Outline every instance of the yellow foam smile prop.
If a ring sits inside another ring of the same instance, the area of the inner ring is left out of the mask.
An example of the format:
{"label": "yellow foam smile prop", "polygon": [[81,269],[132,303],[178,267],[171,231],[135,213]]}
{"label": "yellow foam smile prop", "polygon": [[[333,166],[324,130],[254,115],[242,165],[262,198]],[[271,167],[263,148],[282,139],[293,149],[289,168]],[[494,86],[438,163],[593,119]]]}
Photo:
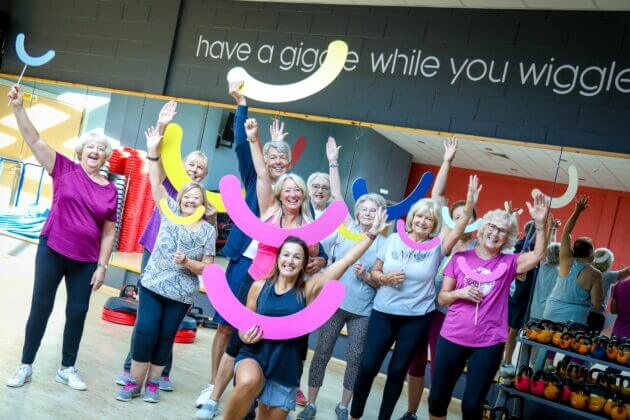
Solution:
{"label": "yellow foam smile prop", "polygon": [[171,221],[176,224],[187,225],[194,223],[198,221],[204,216],[205,210],[203,206],[199,206],[191,215],[187,216],[180,216],[173,213],[165,199],[161,199],[159,202],[159,207],[164,216]]}

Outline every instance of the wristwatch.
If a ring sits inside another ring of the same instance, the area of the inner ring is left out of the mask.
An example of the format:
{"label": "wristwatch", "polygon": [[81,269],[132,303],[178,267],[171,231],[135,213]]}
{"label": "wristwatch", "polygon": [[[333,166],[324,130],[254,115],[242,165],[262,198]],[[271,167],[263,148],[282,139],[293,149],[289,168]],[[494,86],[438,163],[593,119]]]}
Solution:
{"label": "wristwatch", "polygon": [[97,268],[104,268],[102,269],[106,270],[108,269],[108,265],[106,264],[97,263]]}

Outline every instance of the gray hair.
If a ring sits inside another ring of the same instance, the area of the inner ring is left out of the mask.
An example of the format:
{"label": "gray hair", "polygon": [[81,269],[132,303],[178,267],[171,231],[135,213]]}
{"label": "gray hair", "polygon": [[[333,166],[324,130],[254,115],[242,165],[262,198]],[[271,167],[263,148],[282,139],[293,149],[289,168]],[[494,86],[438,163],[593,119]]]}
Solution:
{"label": "gray hair", "polygon": [[292,173],[287,173],[280,176],[278,180],[275,184],[273,188],[274,199],[280,202],[280,195],[284,184],[286,180],[290,179],[295,182],[295,183],[302,192],[304,197],[303,202],[301,206],[301,215],[304,222],[310,223],[313,219],[310,209],[310,202],[308,194],[306,185],[303,179],[299,175]]}
{"label": "gray hair", "polygon": [[560,259],[559,258],[560,244],[557,242],[553,242],[548,245],[547,250],[546,262],[549,264],[555,265],[559,264]]}
{"label": "gray hair", "polygon": [[367,201],[371,201],[376,204],[379,209],[385,208],[387,204],[385,200],[381,195],[374,193],[369,193],[363,195],[359,197],[354,206],[354,215],[355,223],[358,219],[358,215],[360,210],[360,206]]}
{"label": "gray hair", "polygon": [[81,156],[83,150],[86,145],[95,142],[102,143],[105,147],[105,154],[106,160],[111,155],[112,151],[111,140],[103,133],[97,130],[92,130],[83,133],[80,137],[75,147],[75,151],[78,156]]}
{"label": "gray hair", "polygon": [[431,214],[434,220],[434,225],[433,229],[429,235],[429,237],[433,237],[437,236],[440,232],[442,223],[441,214],[440,216],[439,206],[435,200],[427,198],[423,198],[415,203],[410,209],[408,213],[407,212],[405,227],[406,231],[409,232],[412,230],[412,225],[414,216],[419,212],[424,212],[428,210]]}
{"label": "gray hair", "polygon": [[595,268],[602,272],[602,273],[608,271],[612,267],[614,260],[614,255],[612,251],[607,248],[601,247],[603,248],[597,248],[594,252],[594,260],[591,265]]}
{"label": "gray hair", "polygon": [[501,251],[513,248],[517,240],[519,230],[517,217],[513,214],[508,213],[504,210],[496,209],[488,212],[483,216],[479,224],[478,231],[478,238],[481,238],[484,231],[487,227],[487,225],[494,221],[506,222],[509,226],[507,235],[507,239],[504,245],[502,246]]}
{"label": "gray hair", "polygon": [[268,158],[269,149],[273,148],[277,150],[279,153],[283,153],[287,154],[289,163],[292,160],[291,151],[289,144],[283,141],[268,141],[263,147],[263,155],[265,162]]}
{"label": "gray hair", "polygon": [[187,162],[193,160],[197,160],[205,167],[205,171],[207,175],[209,168],[208,166],[209,160],[206,154],[201,151],[197,150],[190,153],[184,157],[183,162]]}
{"label": "gray hair", "polygon": [[322,172],[314,172],[308,177],[307,181],[307,185],[309,189],[309,191],[312,187],[312,185],[316,178],[321,178],[325,179],[328,184],[330,185],[330,178],[329,174]]}

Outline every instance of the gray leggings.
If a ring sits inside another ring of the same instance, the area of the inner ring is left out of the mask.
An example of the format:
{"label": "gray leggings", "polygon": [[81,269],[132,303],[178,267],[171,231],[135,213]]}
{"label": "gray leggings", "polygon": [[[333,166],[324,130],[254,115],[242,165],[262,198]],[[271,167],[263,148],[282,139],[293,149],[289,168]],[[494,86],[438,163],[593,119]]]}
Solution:
{"label": "gray leggings", "polygon": [[347,364],[344,376],[344,389],[353,390],[359,367],[366,337],[369,317],[365,316],[356,315],[341,309],[338,309],[330,320],[325,323],[318,331],[318,338],[312,361],[310,366],[308,383],[310,387],[320,387],[322,386],[326,368],[332,354],[334,346],[344,324],[347,324],[348,337],[347,350]]}

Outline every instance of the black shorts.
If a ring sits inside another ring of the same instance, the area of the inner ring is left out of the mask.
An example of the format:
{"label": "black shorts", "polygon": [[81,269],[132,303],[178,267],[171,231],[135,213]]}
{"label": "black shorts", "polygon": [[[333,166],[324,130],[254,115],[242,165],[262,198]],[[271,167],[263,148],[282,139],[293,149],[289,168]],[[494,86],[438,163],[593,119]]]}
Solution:
{"label": "black shorts", "polygon": [[522,282],[516,279],[516,288],[513,295],[509,297],[508,310],[508,324],[510,328],[516,329],[520,329],[524,327],[530,299],[530,294],[532,290],[531,281]]}

